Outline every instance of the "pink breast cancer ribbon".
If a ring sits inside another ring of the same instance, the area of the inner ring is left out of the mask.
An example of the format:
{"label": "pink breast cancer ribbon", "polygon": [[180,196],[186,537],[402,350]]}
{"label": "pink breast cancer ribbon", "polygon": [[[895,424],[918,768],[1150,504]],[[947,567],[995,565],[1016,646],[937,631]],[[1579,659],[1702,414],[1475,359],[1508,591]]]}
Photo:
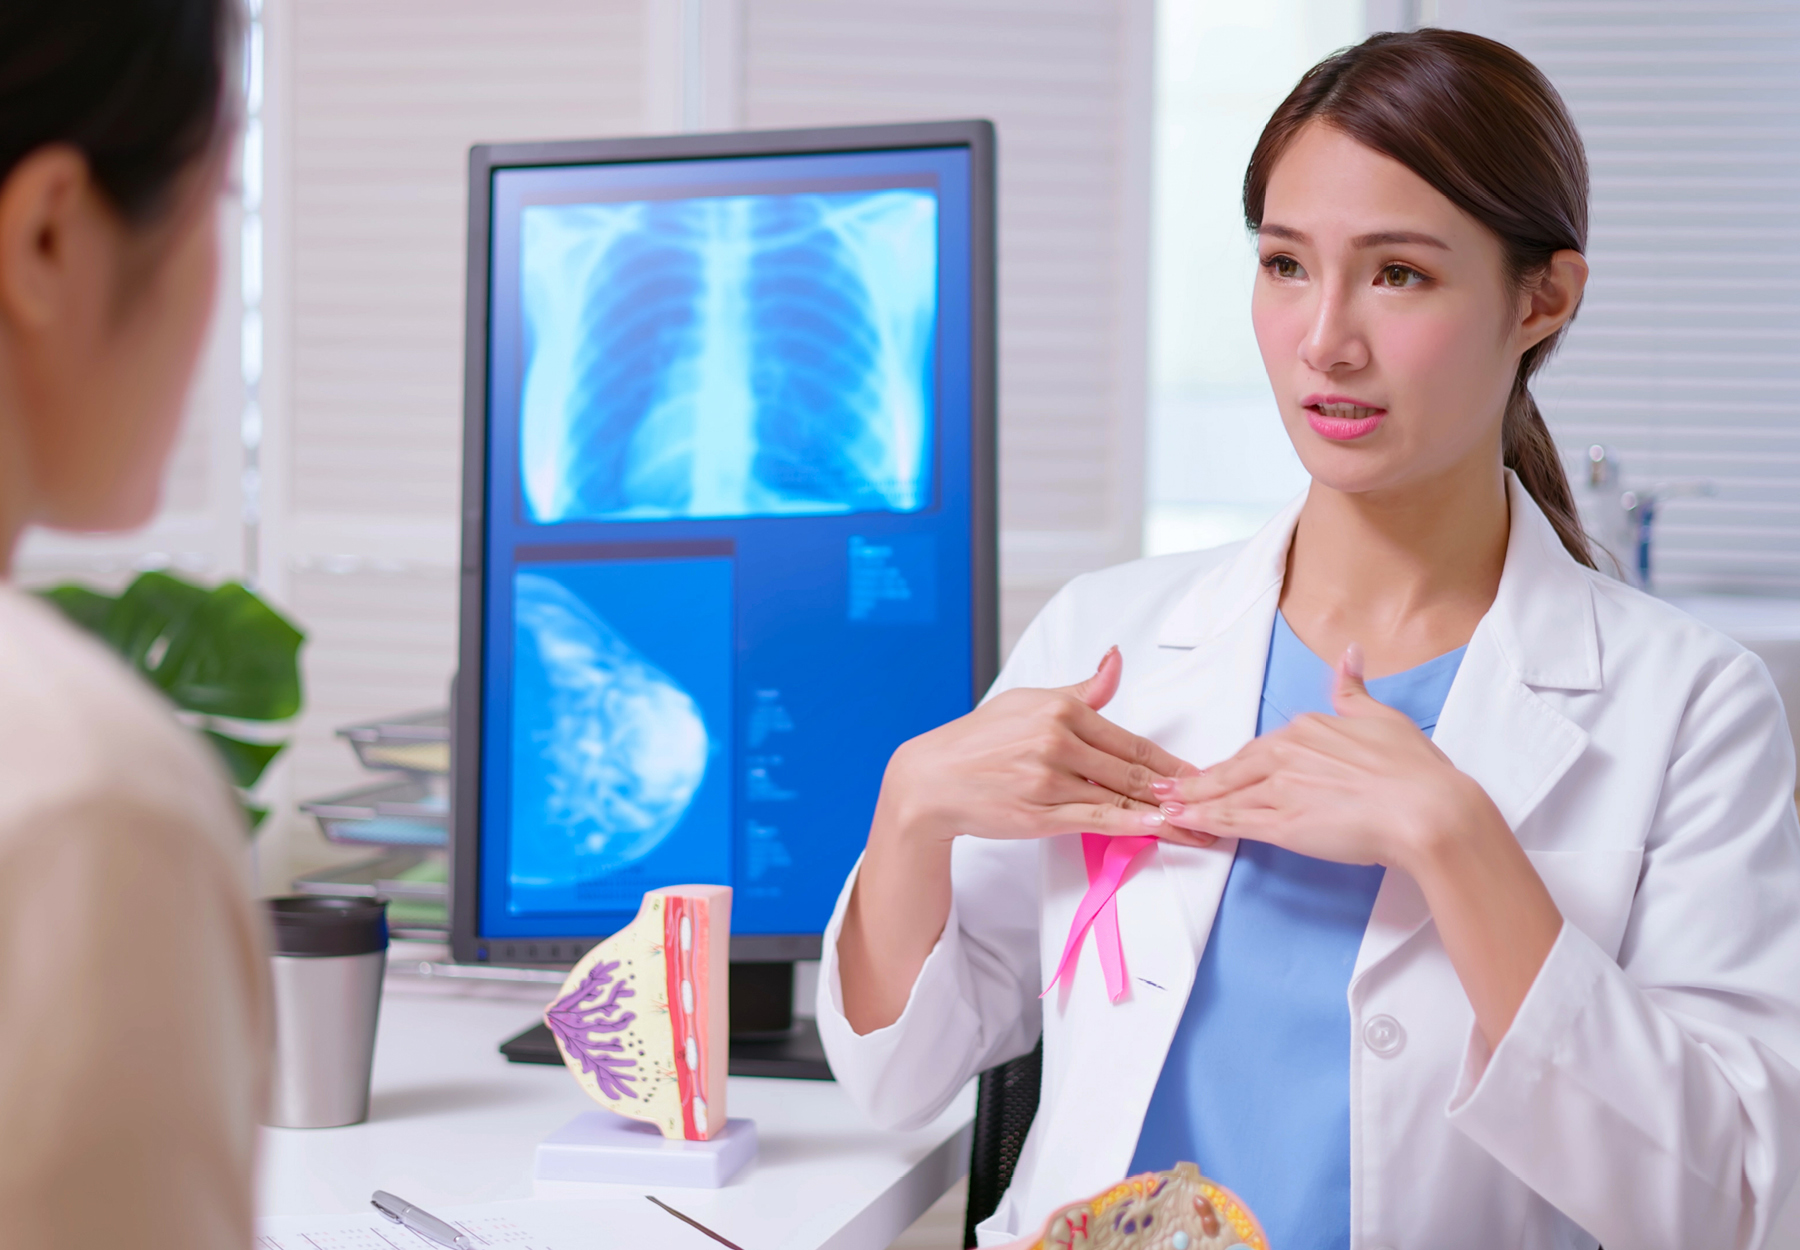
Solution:
{"label": "pink breast cancer ribbon", "polygon": [[1116,1003],[1126,994],[1126,976],[1115,896],[1129,867],[1138,854],[1157,840],[1152,836],[1112,837],[1087,831],[1081,835],[1089,886],[1077,909],[1059,966],[1040,998],[1048,995],[1060,981],[1071,985],[1082,942],[1089,929],[1093,929],[1109,1000]]}

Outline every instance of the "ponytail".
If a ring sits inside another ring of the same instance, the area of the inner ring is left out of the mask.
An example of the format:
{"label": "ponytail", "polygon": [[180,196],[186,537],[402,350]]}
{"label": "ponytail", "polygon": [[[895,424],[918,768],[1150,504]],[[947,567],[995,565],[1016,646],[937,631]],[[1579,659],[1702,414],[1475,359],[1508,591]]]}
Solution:
{"label": "ponytail", "polygon": [[1590,568],[1597,567],[1578,515],[1568,478],[1549,430],[1528,387],[1528,365],[1523,361],[1503,418],[1502,431],[1503,462],[1517,477],[1552,525],[1565,548],[1576,561]]}

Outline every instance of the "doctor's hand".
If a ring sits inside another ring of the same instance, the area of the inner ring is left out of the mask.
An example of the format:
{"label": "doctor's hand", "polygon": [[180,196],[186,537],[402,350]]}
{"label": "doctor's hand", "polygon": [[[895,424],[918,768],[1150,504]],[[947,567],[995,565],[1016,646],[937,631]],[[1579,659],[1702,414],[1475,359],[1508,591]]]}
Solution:
{"label": "doctor's hand", "polygon": [[1332,699],[1337,716],[1300,715],[1282,729],[1250,741],[1236,755],[1196,776],[1155,784],[1170,826],[1267,842],[1316,859],[1413,869],[1437,839],[1500,818],[1478,784],[1458,770],[1406,714],[1377,701],[1364,686],[1360,648],[1351,647],[1339,665]]}
{"label": "doctor's hand", "polygon": [[1088,831],[1118,836],[1151,834],[1194,845],[1211,844],[1213,837],[1171,827],[1158,808],[1158,783],[1195,772],[1191,766],[1099,715],[1118,689],[1123,660],[1113,647],[1090,679],[1062,689],[1016,689],[1000,694],[966,716],[904,743],[891,758],[837,941],[843,1016],[859,1035],[888,1026],[903,1012],[920,970],[942,932],[951,911],[951,847],[958,836],[1021,840]]}
{"label": "doctor's hand", "polygon": [[1562,930],[1562,914],[1498,809],[1474,779],[1463,773],[1404,714],[1375,700],[1364,687],[1360,649],[1352,647],[1340,663],[1332,700],[1337,717],[1307,715],[1248,744],[1230,759],[1197,776],[1155,784],[1170,825],[1265,842],[1314,858],[1399,868],[1417,881],[1488,1046],[1498,1048]]}
{"label": "doctor's hand", "polygon": [[872,837],[903,829],[909,837],[945,841],[964,835],[1002,839],[1028,839],[1085,831],[1114,835],[1164,835],[1185,843],[1209,843],[1215,839],[1170,827],[1159,811],[1158,782],[1197,771],[1152,742],[1124,730],[1099,714],[1119,688],[1123,660],[1115,647],[1105,654],[1092,678],[1058,689],[1014,689],[1000,694],[967,715],[905,743],[895,753],[885,774]]}

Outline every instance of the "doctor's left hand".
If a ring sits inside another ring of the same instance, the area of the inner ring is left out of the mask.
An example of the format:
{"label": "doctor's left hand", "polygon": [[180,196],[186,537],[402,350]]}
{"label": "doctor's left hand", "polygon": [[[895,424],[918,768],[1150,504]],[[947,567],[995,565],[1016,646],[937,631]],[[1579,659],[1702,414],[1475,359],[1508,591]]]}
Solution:
{"label": "doctor's left hand", "polygon": [[1336,717],[1307,715],[1246,745],[1235,756],[1195,777],[1176,778],[1153,786],[1163,800],[1162,814],[1175,827],[1266,842],[1314,858],[1397,868],[1414,878],[1423,892],[1439,934],[1490,1048],[1499,1046],[1563,928],[1559,909],[1497,807],[1474,779],[1463,773],[1402,713],[1375,700],[1364,687],[1360,650],[1352,646],[1340,663],[1333,698]]}
{"label": "doctor's left hand", "polygon": [[1234,756],[1196,776],[1161,782],[1162,811],[1170,825],[1198,832],[1268,842],[1303,855],[1339,862],[1410,868],[1437,840],[1501,818],[1480,786],[1459,770],[1404,713],[1378,702],[1364,686],[1360,648],[1351,647],[1339,665],[1332,699],[1337,716],[1302,715],[1280,730],[1252,740]]}

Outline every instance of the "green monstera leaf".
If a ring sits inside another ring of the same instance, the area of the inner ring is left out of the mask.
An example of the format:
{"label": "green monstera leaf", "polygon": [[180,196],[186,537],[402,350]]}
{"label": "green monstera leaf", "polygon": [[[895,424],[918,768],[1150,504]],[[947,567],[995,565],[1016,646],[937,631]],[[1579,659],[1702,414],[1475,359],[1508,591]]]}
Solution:
{"label": "green monstera leaf", "polygon": [[[201,733],[213,744],[237,786],[246,791],[253,787],[287,743],[251,740],[225,731],[213,720],[279,722],[299,714],[303,699],[298,656],[305,634],[240,583],[228,582],[209,589],[166,572],[146,572],[115,598],[77,584],[64,584],[39,592],[72,622],[100,638],[180,708],[199,717]],[[268,812],[245,799],[246,812],[254,829]]]}
{"label": "green monstera leaf", "polygon": [[103,636],[108,616],[115,602],[113,598],[77,584],[66,584],[41,591],[41,596],[49,601],[74,623],[94,634]]}
{"label": "green monstera leaf", "polygon": [[202,731],[219,753],[237,786],[245,790],[253,787],[268,767],[287,745],[285,741],[267,743],[244,740],[209,728]]}
{"label": "green monstera leaf", "polygon": [[[233,582],[215,588],[180,618],[171,617],[161,658],[147,673],[180,707],[200,714],[255,721],[286,720],[299,712],[302,698],[297,656],[305,635],[248,590]],[[119,603],[125,608],[130,592]]]}

